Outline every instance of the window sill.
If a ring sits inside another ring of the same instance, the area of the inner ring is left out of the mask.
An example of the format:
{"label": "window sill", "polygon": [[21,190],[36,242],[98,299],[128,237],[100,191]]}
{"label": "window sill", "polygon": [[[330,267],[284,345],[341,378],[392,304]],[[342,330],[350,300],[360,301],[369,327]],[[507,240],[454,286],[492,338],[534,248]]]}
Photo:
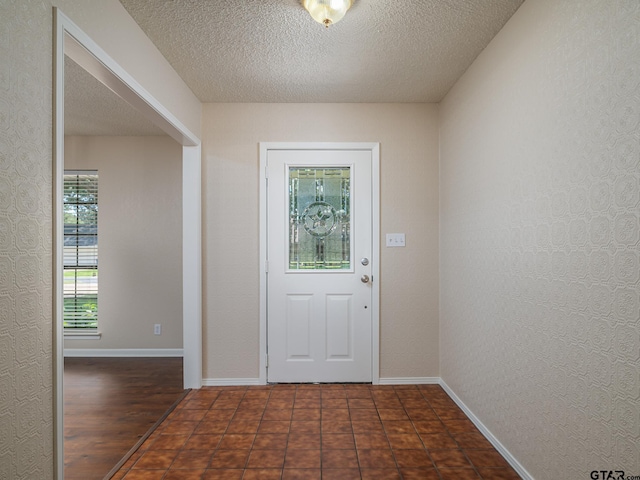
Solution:
{"label": "window sill", "polygon": [[64,331],[64,340],[101,340],[101,332],[74,332]]}

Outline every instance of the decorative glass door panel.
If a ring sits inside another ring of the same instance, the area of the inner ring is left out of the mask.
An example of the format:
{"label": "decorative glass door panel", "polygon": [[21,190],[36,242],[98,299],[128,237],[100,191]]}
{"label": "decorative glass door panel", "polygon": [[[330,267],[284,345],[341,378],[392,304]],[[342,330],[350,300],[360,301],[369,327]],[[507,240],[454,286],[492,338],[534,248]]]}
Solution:
{"label": "decorative glass door panel", "polygon": [[268,382],[366,382],[372,379],[372,302],[371,262],[363,260],[372,258],[372,204],[372,151],[365,149],[276,148],[268,150],[265,168],[267,249],[267,290]]}
{"label": "decorative glass door panel", "polygon": [[299,271],[332,270],[351,270],[351,167],[289,167],[288,172],[289,233],[288,270]]}

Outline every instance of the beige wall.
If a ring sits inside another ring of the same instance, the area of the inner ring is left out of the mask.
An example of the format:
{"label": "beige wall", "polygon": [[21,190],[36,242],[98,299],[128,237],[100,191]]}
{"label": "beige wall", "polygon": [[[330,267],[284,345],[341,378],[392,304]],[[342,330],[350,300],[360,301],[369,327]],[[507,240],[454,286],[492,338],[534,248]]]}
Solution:
{"label": "beige wall", "polygon": [[589,478],[592,469],[623,470],[628,474],[640,473],[640,360],[639,207],[640,183],[640,3],[635,0],[529,0],[521,7],[441,104],[441,201],[441,373],[444,380],[536,479]]}
{"label": "beige wall", "polygon": [[258,378],[259,326],[259,163],[258,142],[372,141],[381,143],[381,233],[406,232],[407,248],[381,248],[381,331],[380,377],[429,377],[438,375],[438,172],[437,106],[426,104],[208,104],[203,107],[204,246],[205,253],[204,296],[204,378]]}
{"label": "beige wall", "polygon": [[0,182],[0,433],[0,479],[50,480],[54,474],[53,444],[52,287],[52,50],[53,4],[58,5],[113,57],[131,71],[139,82],[162,102],[195,133],[199,133],[200,115],[199,103],[132,21],[117,0],[1,0],[0,5]]}
{"label": "beige wall", "polygon": [[[102,334],[101,340],[65,340],[65,349],[182,349],[182,204],[181,189],[182,147],[169,137],[65,137],[65,169],[99,170],[99,330]],[[162,336],[153,335],[153,324],[162,324]]]}

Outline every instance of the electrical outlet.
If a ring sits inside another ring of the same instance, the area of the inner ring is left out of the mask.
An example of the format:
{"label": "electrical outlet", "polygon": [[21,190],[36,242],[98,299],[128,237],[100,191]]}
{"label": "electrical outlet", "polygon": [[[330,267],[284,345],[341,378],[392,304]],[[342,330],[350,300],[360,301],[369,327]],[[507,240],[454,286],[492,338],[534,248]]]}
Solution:
{"label": "electrical outlet", "polygon": [[161,324],[154,324],[154,335],[161,335]]}
{"label": "electrical outlet", "polygon": [[405,247],[405,233],[390,233],[386,235],[386,247]]}

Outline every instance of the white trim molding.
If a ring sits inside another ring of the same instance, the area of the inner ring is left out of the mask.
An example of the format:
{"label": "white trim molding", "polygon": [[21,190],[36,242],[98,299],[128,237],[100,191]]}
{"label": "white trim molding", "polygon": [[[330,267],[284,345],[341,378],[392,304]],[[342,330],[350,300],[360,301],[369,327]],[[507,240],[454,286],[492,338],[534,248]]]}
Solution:
{"label": "white trim molding", "polygon": [[201,145],[182,147],[182,263],[183,277],[182,281],[183,297],[183,347],[184,351],[183,374],[183,380],[184,388],[192,388],[197,389],[202,386],[202,273],[202,238]]}
{"label": "white trim molding", "polygon": [[59,10],[55,10],[64,29],[64,53],[95,78],[123,99],[157,126],[183,146],[196,146],[200,144],[200,140],[176,117],[154,97],[82,30]]}
{"label": "white trim molding", "polygon": [[424,384],[440,384],[441,380],[439,377],[387,377],[379,379],[379,385],[401,385]]}
{"label": "white trim molding", "polygon": [[183,357],[183,349],[82,349],[66,348],[64,351],[64,357]]}
{"label": "white trim molding", "polygon": [[534,478],[501,443],[492,433],[475,415],[454,392],[446,383],[444,380],[440,379],[439,384],[452,399],[464,412],[467,416],[487,439],[514,469],[520,475],[523,480],[534,480]]}
{"label": "white trim molding", "polygon": [[264,385],[264,382],[259,378],[205,378],[201,381],[203,386],[253,386]]}
{"label": "white trim molding", "polygon": [[75,332],[64,332],[64,341],[71,340],[101,340],[102,332],[81,332],[83,333]]}

